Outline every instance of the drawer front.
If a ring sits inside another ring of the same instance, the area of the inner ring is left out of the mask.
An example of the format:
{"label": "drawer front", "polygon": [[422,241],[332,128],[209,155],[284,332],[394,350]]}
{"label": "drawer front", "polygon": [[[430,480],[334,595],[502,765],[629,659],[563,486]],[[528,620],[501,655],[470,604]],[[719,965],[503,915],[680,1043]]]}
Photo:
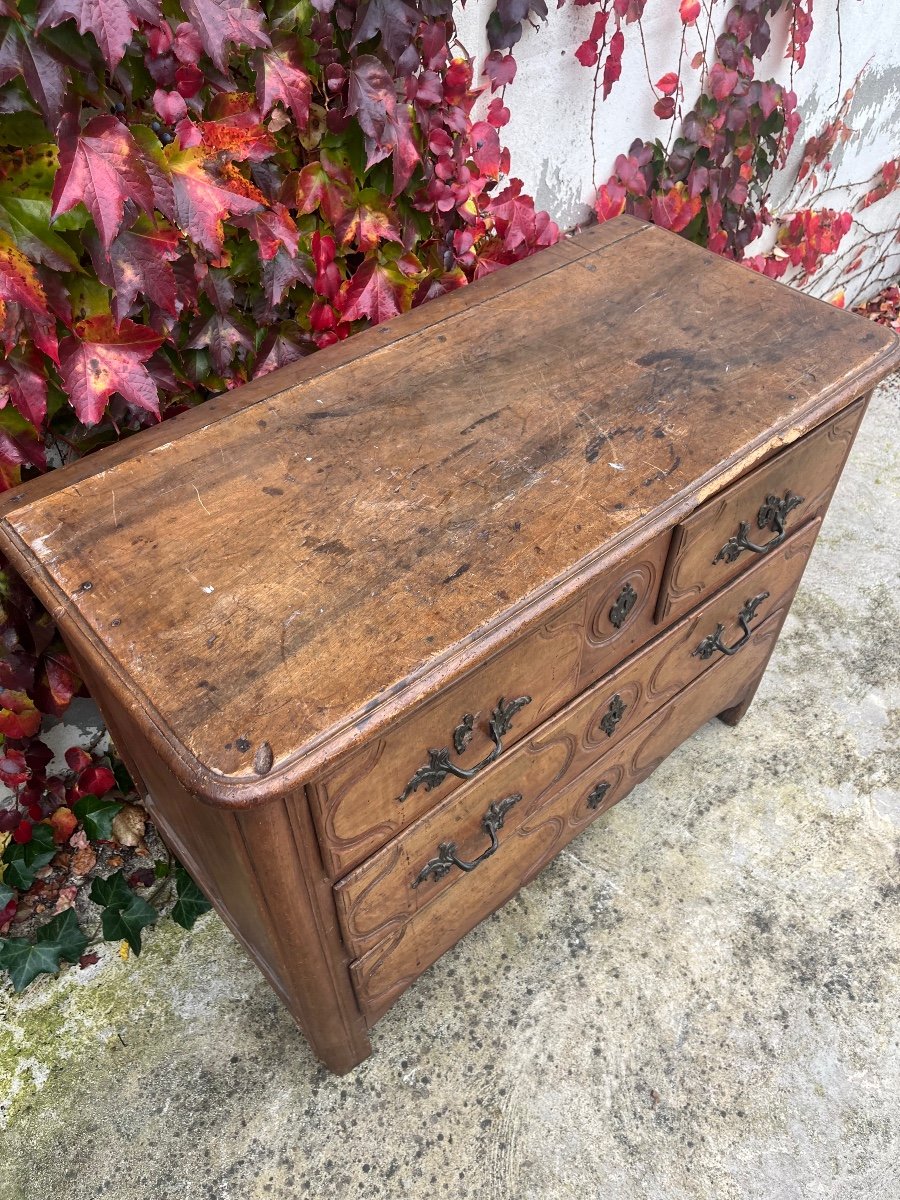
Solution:
{"label": "drawer front", "polygon": [[749,603],[755,608],[745,627],[751,629],[787,610],[818,531],[818,520],[797,533],[768,561],[760,564],[616,670],[557,715],[476,781],[438,806],[338,883],[334,890],[345,939],[353,955],[360,956],[445,890],[466,886],[460,869],[431,871],[427,880],[412,886],[442,844],[454,843],[462,860],[473,861],[491,841],[484,828],[493,804],[515,795],[526,797],[503,814],[503,830],[514,832],[531,810],[542,805],[548,795],[568,785],[653,713],[722,658],[740,659],[752,642],[731,654],[713,646],[712,640],[718,631],[719,645],[730,651],[746,635],[739,616]]}
{"label": "drawer front", "polygon": [[653,613],[670,537],[668,533],[654,539],[633,557],[591,584],[556,616],[502,652],[353,755],[347,756],[334,771],[311,786],[310,793],[324,860],[333,877],[341,876],[458,788],[468,773],[474,777],[583,690],[586,673],[595,679],[610,662],[620,660],[657,632]]}
{"label": "drawer front", "polygon": [[[431,900],[411,918],[395,926],[384,939],[349,967],[359,1002],[368,1023],[373,1024],[414,980],[475,925],[508,900],[588,824],[646,778],[673,749],[710,718],[736,704],[764,665],[780,630],[783,613],[772,617],[754,634],[742,657],[721,660],[683,693],[660,710],[577,779],[546,797],[536,797],[528,786],[498,834],[498,851],[466,875],[454,868],[459,884],[441,891],[436,883],[425,881],[416,890],[432,888]],[[498,799],[506,794],[499,788]]]}
{"label": "drawer front", "polygon": [[865,410],[866,400],[861,399],[845,410],[838,417],[801,440],[699,508],[675,529],[657,607],[657,621],[667,623],[691,609],[704,597],[746,569],[751,561],[765,556],[812,515],[824,513]]}

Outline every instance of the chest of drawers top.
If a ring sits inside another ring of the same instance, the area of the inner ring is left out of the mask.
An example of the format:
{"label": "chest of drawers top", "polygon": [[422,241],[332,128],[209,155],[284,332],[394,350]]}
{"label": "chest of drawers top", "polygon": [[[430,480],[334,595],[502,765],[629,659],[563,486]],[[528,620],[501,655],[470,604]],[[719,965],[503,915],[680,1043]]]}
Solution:
{"label": "chest of drawers top", "polygon": [[0,544],[63,627],[102,664],[113,697],[141,720],[162,759],[188,789],[222,805],[251,804],[313,777],[549,613],[603,566],[671,526],[702,501],[833,415],[886,371],[898,345],[888,332],[722,260],[672,235],[625,216],[260,380],[64,470],[26,485],[5,501]]}

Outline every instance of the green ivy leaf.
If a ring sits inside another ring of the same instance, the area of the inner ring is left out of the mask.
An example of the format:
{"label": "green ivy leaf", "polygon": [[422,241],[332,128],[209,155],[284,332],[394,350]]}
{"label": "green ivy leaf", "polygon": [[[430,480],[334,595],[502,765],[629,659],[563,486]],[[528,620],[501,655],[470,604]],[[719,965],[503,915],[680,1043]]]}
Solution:
{"label": "green ivy leaf", "polygon": [[129,904],[134,894],[128,886],[122,870],[106,878],[94,878],[89,895],[93,902],[103,907],[123,907]]}
{"label": "green ivy leaf", "polygon": [[179,866],[175,871],[177,899],[172,911],[172,917],[174,921],[186,929],[191,929],[200,916],[212,908],[210,903],[185,869]]}
{"label": "green ivy leaf", "polygon": [[75,911],[70,909],[59,914],[39,930],[33,943],[25,938],[3,939],[0,943],[0,966],[8,971],[15,991],[20,992],[31,983],[37,975],[43,973],[54,974],[58,971],[61,959],[73,963],[78,961],[89,941],[80,929]]}
{"label": "green ivy leaf", "polygon": [[7,885],[7,882],[0,881],[0,910],[4,909],[9,902],[16,894],[15,889]]}
{"label": "green ivy leaf", "polygon": [[44,973],[55,974],[59,966],[59,955],[51,944],[33,944],[25,938],[13,938],[0,941],[0,966],[8,972],[15,991],[20,993],[39,974]]}
{"label": "green ivy leaf", "polygon": [[135,787],[128,770],[124,763],[119,759],[114,759],[112,767],[118,789],[122,794],[127,796],[135,790]]}
{"label": "green ivy leaf", "polygon": [[33,826],[32,840],[23,845],[10,841],[2,855],[2,860],[6,865],[4,873],[4,882],[21,892],[26,892],[33,884],[37,870],[51,861],[58,850],[54,842],[52,829],[46,824],[37,824]]}
{"label": "green ivy leaf", "polygon": [[72,806],[72,810],[81,822],[88,837],[92,840],[109,841],[112,837],[112,821],[124,806],[119,802],[89,794],[76,801]]}
{"label": "green ivy leaf", "polygon": [[158,911],[130,889],[121,870],[106,879],[97,878],[93,882],[89,898],[102,907],[101,921],[104,937],[109,940],[126,940],[136,955],[141,952],[141,930],[158,919]]}
{"label": "green ivy leaf", "polygon": [[159,914],[149,903],[132,893],[129,903],[125,906],[104,908],[101,916],[101,920],[104,937],[110,940],[125,940],[137,956],[141,952],[141,930],[156,921]]}
{"label": "green ivy leaf", "polygon": [[89,940],[85,935],[79,925],[77,915],[74,909],[67,909],[53,918],[39,930],[36,936],[36,944],[49,944],[57,949],[60,958],[70,963],[76,963],[84,952]]}

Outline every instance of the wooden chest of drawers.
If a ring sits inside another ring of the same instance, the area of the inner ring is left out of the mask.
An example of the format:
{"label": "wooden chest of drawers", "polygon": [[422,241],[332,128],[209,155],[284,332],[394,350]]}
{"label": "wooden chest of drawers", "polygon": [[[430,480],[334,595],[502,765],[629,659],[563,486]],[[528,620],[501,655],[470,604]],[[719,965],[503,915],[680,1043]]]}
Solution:
{"label": "wooden chest of drawers", "polygon": [[644,778],[676,745],[714,715],[735,724],[749,704],[780,630],[874,384],[900,360],[890,333],[722,260],[662,231],[624,216],[4,497],[0,545],[56,618],[160,829],[262,969],[326,1065],[344,1072],[369,1054],[368,1028],[425,968],[539,871],[572,838]]}

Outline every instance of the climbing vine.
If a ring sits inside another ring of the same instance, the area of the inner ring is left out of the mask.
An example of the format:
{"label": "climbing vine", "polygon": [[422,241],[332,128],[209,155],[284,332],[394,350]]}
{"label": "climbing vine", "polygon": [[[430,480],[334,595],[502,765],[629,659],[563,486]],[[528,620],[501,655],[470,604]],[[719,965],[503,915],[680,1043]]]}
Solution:
{"label": "climbing vine", "polygon": [[[509,115],[498,95],[479,118],[473,108],[483,89],[493,94],[510,76],[508,64],[475,79],[472,59],[456,41],[450,0],[262,0],[0,0],[0,489],[67,462],[480,277],[556,241],[558,230],[513,177],[499,134]],[[152,872],[163,870],[183,924],[200,910],[202,899],[185,873],[134,835],[136,804],[130,784],[115,760],[77,749],[51,773],[51,753],[40,735],[48,717],[60,717],[84,688],[49,616],[8,569],[0,570],[0,780],[12,793],[0,812],[0,960],[16,985],[88,954],[89,924],[139,950],[141,929],[156,917],[150,898],[164,895]]]}
{"label": "climbing vine", "polygon": [[[596,179],[595,122],[590,123],[597,189],[594,210],[601,222],[627,211],[778,279],[789,273],[801,286],[843,248],[845,270],[862,269],[861,252],[874,237],[859,213],[893,192],[898,184],[898,159],[885,162],[874,179],[863,183],[854,203],[847,185],[836,186],[831,178],[831,151],[853,134],[847,120],[853,86],[841,98],[836,115],[805,143],[794,188],[777,216],[769,208],[774,173],[785,167],[801,125],[793,84],[794,72],[804,66],[813,26],[813,0],[736,0],[719,10],[714,0],[666,0],[678,11],[682,32],[673,54],[673,67],[654,82],[646,67],[653,95],[652,112],[667,127],[664,135],[652,140],[637,139],[616,157],[612,174],[603,180]],[[593,73],[595,102],[606,100],[619,80],[627,44],[636,41],[647,64],[642,21],[649,0],[573,0],[576,7],[594,11],[586,35],[573,53],[578,62]],[[524,0],[500,0],[487,26],[495,53],[508,52],[521,40],[525,26],[547,18],[546,6]],[[775,26],[780,24],[789,84],[757,77],[758,66],[772,46]],[[775,235],[772,249],[747,254],[769,227]],[[866,269],[875,271],[893,251],[868,261]],[[834,208],[836,194],[850,205]],[[696,100],[689,106],[686,97],[696,92]]]}

